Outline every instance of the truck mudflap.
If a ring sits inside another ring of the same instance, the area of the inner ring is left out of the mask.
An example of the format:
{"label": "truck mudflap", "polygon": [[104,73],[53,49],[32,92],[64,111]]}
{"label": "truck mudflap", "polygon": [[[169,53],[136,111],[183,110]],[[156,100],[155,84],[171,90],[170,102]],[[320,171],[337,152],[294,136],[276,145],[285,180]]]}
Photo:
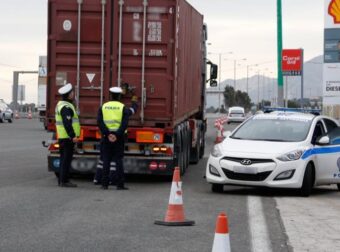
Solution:
{"label": "truck mudflap", "polygon": [[[172,175],[174,168],[174,159],[167,157],[166,158],[160,157],[157,158],[153,157],[147,157],[125,156],[123,162],[124,160],[124,170],[126,174],[142,174],[165,175]],[[71,166],[70,173],[79,174],[88,174],[95,173],[99,160],[98,156],[92,155],[79,155],[75,154],[72,161]],[[48,154],[48,169],[49,171],[58,173],[60,164],[60,156],[57,154]]]}

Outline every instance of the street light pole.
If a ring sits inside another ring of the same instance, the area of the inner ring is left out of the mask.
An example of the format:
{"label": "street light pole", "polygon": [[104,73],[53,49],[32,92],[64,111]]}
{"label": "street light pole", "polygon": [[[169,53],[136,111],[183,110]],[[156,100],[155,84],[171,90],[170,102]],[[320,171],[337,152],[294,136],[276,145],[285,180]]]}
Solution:
{"label": "street light pole", "polygon": [[236,58],[234,61],[234,90],[236,93]]}
{"label": "street light pole", "polygon": [[221,85],[221,59],[222,55],[223,54],[219,53],[219,88],[218,90],[219,92],[218,91],[219,102],[218,110],[220,113],[221,109],[221,96],[220,92]]}
{"label": "street light pole", "polygon": [[222,61],[222,55],[227,54],[231,54],[234,52],[222,53],[215,53],[209,52],[208,54],[210,55],[215,54],[213,55],[218,55],[219,57],[219,62],[218,66],[219,70],[219,76],[218,81],[219,79],[218,88],[218,111],[220,111],[221,103],[221,83],[222,65],[221,67]]}
{"label": "street light pole", "polygon": [[258,81],[257,96],[257,104],[256,105],[258,111],[259,109],[259,90],[260,76],[259,77],[260,72],[259,70],[257,74],[258,76]]}
{"label": "street light pole", "polygon": [[246,89],[248,96],[249,94],[249,65],[247,65],[247,78]]}
{"label": "street light pole", "polygon": [[[236,93],[236,71],[237,59],[234,59],[234,89]],[[239,60],[242,61],[240,60],[244,61],[248,59],[245,58]]]}

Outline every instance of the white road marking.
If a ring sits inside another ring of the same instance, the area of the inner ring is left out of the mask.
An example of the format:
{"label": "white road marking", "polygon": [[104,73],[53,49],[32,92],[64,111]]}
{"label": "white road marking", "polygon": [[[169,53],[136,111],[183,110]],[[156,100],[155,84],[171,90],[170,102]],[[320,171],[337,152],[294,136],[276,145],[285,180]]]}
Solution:
{"label": "white road marking", "polygon": [[260,197],[248,196],[247,199],[248,211],[249,221],[251,240],[251,247],[253,252],[270,252],[272,251],[268,232],[262,204]]}

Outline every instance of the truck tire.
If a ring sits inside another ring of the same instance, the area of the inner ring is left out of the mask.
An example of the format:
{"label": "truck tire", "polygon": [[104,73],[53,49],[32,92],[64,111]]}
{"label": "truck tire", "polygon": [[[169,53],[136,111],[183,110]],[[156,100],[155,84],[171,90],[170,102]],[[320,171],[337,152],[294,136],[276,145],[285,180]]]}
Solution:
{"label": "truck tire", "polygon": [[205,149],[205,136],[204,131],[202,131],[201,136],[201,143],[199,156],[200,160],[204,155]]}
{"label": "truck tire", "polygon": [[8,119],[8,122],[11,123],[13,122],[13,117],[12,115],[10,119]]}
{"label": "truck tire", "polygon": [[337,187],[340,192],[340,184],[337,184]]}
{"label": "truck tire", "polygon": [[188,134],[187,129],[184,125],[183,129],[183,133],[182,137],[183,141],[182,152],[183,150],[183,156],[184,170],[186,170],[188,165],[188,158],[187,154],[188,142],[187,136]]}
{"label": "truck tire", "polygon": [[211,188],[212,192],[217,193],[223,193],[224,189],[223,190],[224,186],[223,184],[212,184]]}
{"label": "truck tire", "polygon": [[201,132],[199,132],[198,137],[196,144],[197,145],[193,148],[191,148],[190,157],[190,163],[197,164],[199,162],[200,148],[200,144]]}
{"label": "truck tire", "polygon": [[306,168],[305,171],[302,185],[300,190],[301,196],[306,197],[310,196],[311,193],[313,188],[314,182],[314,174],[313,165],[310,163],[309,163]]}
{"label": "truck tire", "polygon": [[175,147],[176,152],[175,167],[178,166],[180,170],[181,175],[183,175],[185,172],[184,162],[183,147],[183,142],[181,128],[182,127],[178,126],[175,137],[175,143],[176,149]]}
{"label": "truck tire", "polygon": [[4,123],[5,121],[4,120],[4,116],[3,114],[0,118],[0,123]]}
{"label": "truck tire", "polygon": [[188,168],[190,163],[190,159],[191,143],[192,139],[191,132],[190,128],[188,128],[187,137],[187,148],[186,150],[187,154],[186,152],[187,156],[187,166]]}

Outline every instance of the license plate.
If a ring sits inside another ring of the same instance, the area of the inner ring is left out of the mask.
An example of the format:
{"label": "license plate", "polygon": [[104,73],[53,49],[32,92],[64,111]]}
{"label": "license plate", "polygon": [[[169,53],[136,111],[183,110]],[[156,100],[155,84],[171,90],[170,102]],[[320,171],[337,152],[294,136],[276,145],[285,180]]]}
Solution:
{"label": "license plate", "polygon": [[75,170],[80,172],[84,172],[91,171],[96,164],[96,161],[90,160],[73,160],[71,164],[71,167]]}
{"label": "license plate", "polygon": [[239,166],[234,166],[234,169],[233,169],[235,173],[253,174],[257,174],[258,172],[257,173],[257,168],[255,167]]}

